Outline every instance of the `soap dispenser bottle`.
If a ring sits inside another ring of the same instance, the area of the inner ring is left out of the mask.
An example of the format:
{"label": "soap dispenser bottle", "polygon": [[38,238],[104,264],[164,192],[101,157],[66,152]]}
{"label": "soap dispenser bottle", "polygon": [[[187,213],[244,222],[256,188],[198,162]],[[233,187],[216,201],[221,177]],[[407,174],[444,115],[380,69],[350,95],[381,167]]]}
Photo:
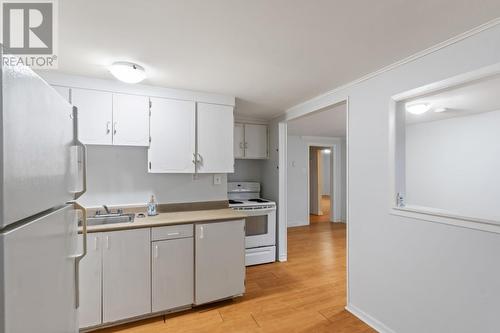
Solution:
{"label": "soap dispenser bottle", "polygon": [[150,201],[148,203],[147,208],[147,212],[148,216],[153,216],[157,215],[157,203],[156,203],[154,195],[151,195]]}

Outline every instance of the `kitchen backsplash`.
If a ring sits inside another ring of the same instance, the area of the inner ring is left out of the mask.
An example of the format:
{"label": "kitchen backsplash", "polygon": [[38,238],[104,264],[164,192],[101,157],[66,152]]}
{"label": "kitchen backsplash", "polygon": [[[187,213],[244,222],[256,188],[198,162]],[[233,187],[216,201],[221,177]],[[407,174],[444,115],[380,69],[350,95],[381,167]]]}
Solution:
{"label": "kitchen backsplash", "polygon": [[199,174],[196,179],[190,174],[151,174],[147,172],[147,148],[141,147],[88,146],[87,177],[87,193],[78,200],[83,205],[89,207],[105,204],[112,205],[145,204],[153,193],[159,203],[170,203],[227,200],[227,176],[223,175],[221,185],[213,185],[213,174]]}

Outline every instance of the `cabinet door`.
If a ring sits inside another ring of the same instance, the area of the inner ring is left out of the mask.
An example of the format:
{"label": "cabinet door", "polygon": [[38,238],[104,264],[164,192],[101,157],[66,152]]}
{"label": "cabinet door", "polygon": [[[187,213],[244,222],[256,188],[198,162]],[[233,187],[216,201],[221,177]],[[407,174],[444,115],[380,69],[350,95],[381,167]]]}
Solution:
{"label": "cabinet door", "polygon": [[197,138],[199,158],[198,169],[199,173],[230,173],[234,172],[233,131],[234,124],[233,117],[233,107],[229,106],[203,103],[197,103]]}
{"label": "cabinet door", "polygon": [[234,139],[233,137],[234,143],[233,141],[234,147],[234,158],[240,158],[244,157],[244,125],[242,124],[238,123],[234,124]]}
{"label": "cabinet door", "polygon": [[150,253],[150,229],[137,229],[133,230],[120,231],[103,233],[104,246],[103,251],[103,323],[107,323],[138,316],[146,314],[151,312],[151,276]]}
{"label": "cabinet door", "polygon": [[111,131],[112,123],[112,94],[108,92],[82,89],[72,89],[72,104],[78,108],[78,132],[79,138],[83,143],[87,144],[112,145],[112,135]]}
{"label": "cabinet door", "polygon": [[194,252],[193,237],[185,238],[153,242],[152,247],[153,258],[152,263],[152,311],[155,312],[172,309],[192,304],[194,300]]}
{"label": "cabinet door", "polygon": [[149,98],[144,96],[117,94],[113,94],[113,145],[138,146],[149,146]]}
{"label": "cabinet door", "polygon": [[152,173],[195,173],[194,159],[195,147],[195,102],[164,99],[160,98],[151,98],[152,104],[151,108],[150,125],[151,141],[148,153],[148,170]]}
{"label": "cabinet door", "polygon": [[61,86],[52,86],[66,101],[70,102],[70,88]]}
{"label": "cabinet door", "polygon": [[[82,328],[94,326],[98,325],[102,323],[101,312],[101,303],[102,291],[101,287],[102,269],[102,256],[100,239],[101,235],[96,233],[88,234],[88,250],[87,254],[82,260],[80,264],[80,305],[78,310],[79,314],[79,327]],[[79,240],[80,248],[82,243],[82,237],[80,234]]]}
{"label": "cabinet door", "polygon": [[267,125],[245,124],[245,149],[246,147],[245,156],[246,158],[257,159],[264,159],[268,157],[268,144]]}
{"label": "cabinet door", "polygon": [[245,275],[245,241],[244,220],[236,220],[232,221],[201,224],[197,224],[195,228],[195,304],[201,304],[238,295],[243,294],[245,289],[244,285]]}

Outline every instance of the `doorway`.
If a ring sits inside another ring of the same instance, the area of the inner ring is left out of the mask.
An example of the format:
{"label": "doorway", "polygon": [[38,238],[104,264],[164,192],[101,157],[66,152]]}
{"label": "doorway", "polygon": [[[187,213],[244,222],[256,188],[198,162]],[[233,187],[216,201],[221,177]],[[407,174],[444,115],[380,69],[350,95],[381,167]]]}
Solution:
{"label": "doorway", "polygon": [[332,146],[314,146],[310,145],[309,150],[309,223],[334,222],[333,213],[333,181],[334,177],[333,168],[333,157],[332,150],[335,148]]}

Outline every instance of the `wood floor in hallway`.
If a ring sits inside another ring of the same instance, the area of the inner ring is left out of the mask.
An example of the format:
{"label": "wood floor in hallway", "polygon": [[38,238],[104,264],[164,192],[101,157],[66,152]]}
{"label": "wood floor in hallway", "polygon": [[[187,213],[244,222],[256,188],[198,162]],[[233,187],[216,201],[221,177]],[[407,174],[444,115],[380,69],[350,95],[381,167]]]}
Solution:
{"label": "wood floor in hallway", "polygon": [[201,307],[185,312],[166,316],[166,320],[159,317],[103,330],[98,332],[148,333],[253,332],[301,332],[366,333],[375,331],[343,309],[346,303],[346,229],[344,224],[322,223],[313,223],[309,226],[290,228],[288,232],[288,262],[247,267],[247,292],[243,297],[232,300]]}
{"label": "wood floor in hallway", "polygon": [[319,222],[331,222],[330,219],[330,196],[328,195],[323,195],[321,198],[321,209],[323,214],[321,215],[315,215],[311,214],[310,217],[310,223]]}

